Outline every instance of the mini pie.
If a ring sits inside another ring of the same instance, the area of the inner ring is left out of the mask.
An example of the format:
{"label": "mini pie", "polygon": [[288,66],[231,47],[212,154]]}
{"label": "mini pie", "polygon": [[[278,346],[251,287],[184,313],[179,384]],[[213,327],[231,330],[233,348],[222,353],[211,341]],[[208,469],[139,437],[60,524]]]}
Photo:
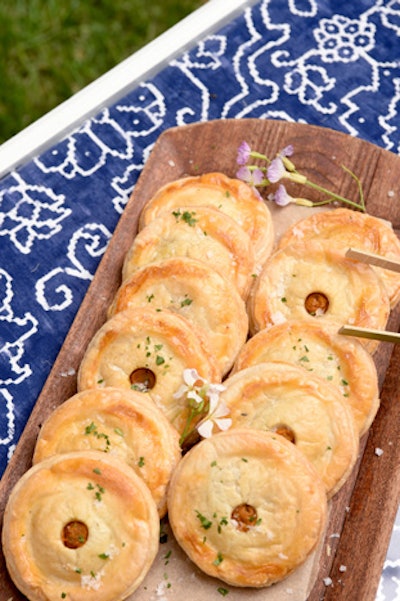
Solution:
{"label": "mini pie", "polygon": [[358,433],[351,411],[337,388],[322,378],[310,374],[300,367],[282,362],[268,362],[251,366],[236,373],[225,380],[225,390],[220,397],[229,410],[233,428],[252,428],[276,432],[288,438],[306,457],[313,464],[325,485],[328,496],[332,497],[344,483],[352,469],[357,458],[359,443]]}
{"label": "mini pie", "polygon": [[142,394],[148,395],[165,414],[169,420],[180,433],[186,423],[188,411],[185,399],[175,399],[174,395],[184,383],[183,374],[184,369],[195,369],[200,376],[209,382],[218,383],[221,379],[221,373],[212,356],[202,341],[202,333],[180,315],[165,311],[158,312],[151,308],[126,309],[116,314],[99,329],[89,344],[82,360],[78,374],[78,391],[90,388],[102,388],[110,386],[126,389],[134,388]]}
{"label": "mini pie", "polygon": [[339,324],[325,321],[291,320],[260,331],[246,342],[239,354],[234,366],[234,372],[262,362],[282,361],[303,367],[308,373],[322,377],[338,388],[352,411],[360,437],[366,432],[371,424],[379,407],[379,392],[376,366],[370,354],[355,338],[338,334]]}
{"label": "mini pie", "polygon": [[192,561],[205,573],[236,587],[265,587],[283,579],[304,561],[320,540],[326,522],[327,502],[324,486],[312,465],[298,449],[282,437],[273,433],[249,429],[232,429],[203,440],[185,455],[173,475],[168,495],[169,521],[176,539]]}
{"label": "mini pie", "polygon": [[[299,221],[289,228],[282,237],[279,243],[280,248],[299,241],[305,242],[315,239],[325,239],[328,244],[341,249],[345,252],[349,247],[380,255],[389,259],[400,260],[400,242],[390,223],[371,215],[344,208],[339,208],[334,210],[313,214]],[[372,266],[382,279],[387,290],[392,308],[400,301],[400,278],[398,273],[379,267]]]}
{"label": "mini pie", "polygon": [[34,451],[33,464],[37,463],[55,454],[76,451],[99,450],[124,460],[146,483],[156,503],[160,518],[166,514],[166,492],[171,475],[181,456],[178,434],[162,412],[151,399],[133,390],[108,387],[84,390],[67,400],[51,413],[41,428]]}
{"label": "mini pie", "polygon": [[274,243],[274,231],[272,218],[269,209],[252,188],[241,180],[227,177],[224,173],[213,172],[197,176],[187,177],[176,180],[167,184],[158,190],[145,206],[141,214],[139,225],[141,229],[166,209],[174,209],[184,206],[190,207],[205,206],[216,208],[234,219],[248,234],[252,242],[257,263],[262,264],[270,254]]}
{"label": "mini pie", "polygon": [[249,236],[234,220],[219,210],[207,207],[184,207],[168,210],[152,221],[138,233],[131,247],[128,251],[123,266],[122,276],[125,281],[139,267],[173,257],[184,256],[204,261],[215,269],[235,286],[243,298],[247,297],[251,282],[251,276],[254,266],[254,254]]}
{"label": "mini pie", "polygon": [[246,340],[248,329],[248,319],[245,304],[236,289],[232,287],[229,281],[204,262],[184,257],[177,257],[146,266],[133,273],[131,277],[122,284],[109,311],[109,316],[127,308],[150,307],[159,310],[169,310],[180,314],[203,330],[212,352],[220,366],[223,375],[229,371],[240,349]]}
{"label": "mini pie", "polygon": [[[347,259],[340,251],[329,248],[314,241],[292,244],[277,251],[267,260],[261,273],[255,281],[249,297],[248,306],[251,333],[254,334],[264,328],[292,319],[305,319],[327,321],[375,329],[385,329],[390,310],[388,295],[380,279],[369,265]],[[371,352],[375,351],[379,343],[375,340],[363,340],[362,344]]]}
{"label": "mini pie", "polygon": [[5,511],[2,539],[7,568],[14,583],[30,601],[65,599],[77,601],[119,601],[126,598],[138,588],[154,561],[159,546],[159,518],[155,503],[145,483],[125,462],[99,451],[88,451],[55,455],[32,467],[20,479],[10,494]]}

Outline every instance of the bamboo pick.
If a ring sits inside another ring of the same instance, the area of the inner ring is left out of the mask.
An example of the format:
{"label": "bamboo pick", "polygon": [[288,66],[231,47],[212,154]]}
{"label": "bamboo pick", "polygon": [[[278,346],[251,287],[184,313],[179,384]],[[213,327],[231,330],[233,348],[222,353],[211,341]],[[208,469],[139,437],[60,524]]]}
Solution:
{"label": "bamboo pick", "polygon": [[340,334],[360,337],[361,338],[365,338],[378,340],[388,342],[400,343],[400,333],[393,332],[381,330],[377,330],[353,326],[344,325],[340,328],[338,332]]}
{"label": "bamboo pick", "polygon": [[396,272],[400,272],[400,261],[395,260],[386,258],[376,254],[349,248],[346,252],[346,257],[348,258],[355,259],[359,261],[387,269]]}

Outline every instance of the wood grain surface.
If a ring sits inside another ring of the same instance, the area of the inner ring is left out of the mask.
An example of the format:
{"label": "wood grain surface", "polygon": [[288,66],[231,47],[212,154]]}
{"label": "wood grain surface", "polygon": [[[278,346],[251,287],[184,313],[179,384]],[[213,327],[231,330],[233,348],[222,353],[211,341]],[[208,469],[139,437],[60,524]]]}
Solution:
{"label": "wood grain surface", "polygon": [[[296,167],[315,181],[357,202],[357,185],[342,168],[342,164],[355,173],[362,182],[369,213],[391,221],[398,235],[400,228],[400,157],[364,141],[326,128],[271,120],[246,119],[242,120],[222,120],[173,128],[163,133],[155,145],[117,227],[52,369],[0,484],[0,503],[1,521],[10,490],[25,471],[30,467],[33,450],[41,423],[60,404],[76,392],[76,375],[67,375],[77,371],[87,344],[106,319],[106,311],[119,286],[123,259],[137,232],[138,217],[144,204],[161,185],[185,175],[194,175],[219,170],[230,176],[235,176],[237,148],[244,139],[254,148],[271,156],[289,144],[293,144]],[[375,356],[381,390],[381,407],[369,433],[362,440],[360,458],[351,478],[333,500],[328,528],[314,585],[307,601],[374,601],[399,501],[400,483],[400,390],[400,346],[382,342]],[[18,601],[24,599],[9,579],[3,554],[0,552],[0,599]],[[400,320],[400,311],[398,307],[391,314],[388,329],[398,332]],[[309,198],[318,200],[318,192],[310,191]]]}

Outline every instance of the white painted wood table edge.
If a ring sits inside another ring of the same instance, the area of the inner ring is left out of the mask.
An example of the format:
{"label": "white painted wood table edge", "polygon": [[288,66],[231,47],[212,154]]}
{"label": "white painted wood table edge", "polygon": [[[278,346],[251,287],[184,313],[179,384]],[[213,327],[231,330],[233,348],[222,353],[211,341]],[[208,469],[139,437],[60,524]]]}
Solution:
{"label": "white painted wood table edge", "polygon": [[256,0],[208,0],[208,2],[110,70],[5,142],[0,147],[0,179],[66,135],[81,123],[120,98],[142,80],[158,71],[176,56],[192,45],[203,36],[232,19],[247,6],[254,4]]}

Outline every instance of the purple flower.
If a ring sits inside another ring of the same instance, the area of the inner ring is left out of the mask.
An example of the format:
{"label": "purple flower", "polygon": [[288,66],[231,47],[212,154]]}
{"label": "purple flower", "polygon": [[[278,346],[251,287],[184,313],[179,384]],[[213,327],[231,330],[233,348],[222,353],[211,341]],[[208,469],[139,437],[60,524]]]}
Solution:
{"label": "purple flower", "polygon": [[281,179],[286,176],[287,172],[284,164],[282,158],[279,156],[272,160],[267,170],[267,174],[268,180],[272,183],[276,183]]}
{"label": "purple flower", "polygon": [[272,199],[277,205],[282,207],[292,203],[303,206],[312,207],[313,205],[312,201],[304,198],[296,198],[289,195],[284,185],[280,184],[277,190],[273,196]]}
{"label": "purple flower", "polygon": [[290,196],[287,192],[285,186],[282,184],[280,184],[277,190],[274,195],[273,199],[278,206],[285,206],[289,204],[295,200],[295,199]]}
{"label": "purple flower", "polygon": [[289,145],[282,149],[271,162],[267,170],[267,178],[271,183],[275,183],[285,178],[297,183],[304,184],[307,182],[307,177],[297,172],[294,165],[288,157],[293,153],[293,145]]}
{"label": "purple flower", "polygon": [[237,164],[240,165],[246,165],[250,157],[251,149],[247,142],[243,141],[239,147],[238,149],[237,160]]}
{"label": "purple flower", "polygon": [[278,156],[283,157],[285,157],[292,156],[294,149],[293,145],[288,145],[278,153]]}
{"label": "purple flower", "polygon": [[246,166],[241,166],[236,173],[236,177],[247,183],[252,186],[260,185],[263,181],[264,177],[263,172],[257,168],[253,170]]}

